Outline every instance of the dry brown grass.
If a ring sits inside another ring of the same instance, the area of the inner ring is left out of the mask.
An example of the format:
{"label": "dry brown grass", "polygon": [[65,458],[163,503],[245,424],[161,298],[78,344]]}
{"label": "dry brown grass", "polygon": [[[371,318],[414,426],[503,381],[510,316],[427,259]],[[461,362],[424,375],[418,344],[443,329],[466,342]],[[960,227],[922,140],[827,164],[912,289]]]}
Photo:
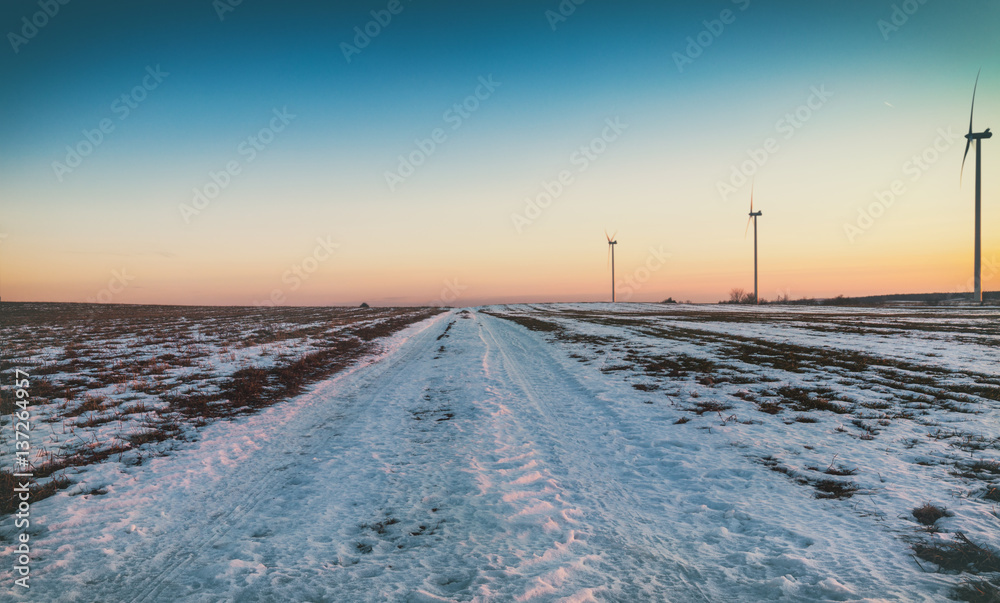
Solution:
{"label": "dry brown grass", "polygon": [[[7,347],[0,361],[3,370],[19,369],[31,373],[30,398],[36,422],[62,424],[63,444],[32,440],[40,455],[31,469],[45,484],[37,487],[32,499],[44,498],[69,482],[61,476],[65,469],[104,462],[135,450],[184,437],[183,422],[197,426],[256,411],[302,392],[307,385],[337,372],[363,356],[378,350],[378,340],[442,311],[430,308],[236,308],[13,303],[0,303],[4,319],[0,332]],[[205,368],[209,361],[234,363],[242,349],[262,344],[274,344],[273,365],[263,369],[250,363],[222,370]],[[0,412],[6,418],[15,407],[12,390],[0,391]],[[11,477],[0,473],[0,483]]]}
{"label": "dry brown grass", "polygon": [[926,503],[918,507],[913,509],[912,514],[915,519],[924,526],[932,526],[941,518],[948,516],[948,512],[945,508],[934,505],[930,503]]}
{"label": "dry brown grass", "polygon": [[923,560],[936,564],[941,572],[968,572],[972,573],[991,572],[1000,572],[1000,559],[995,551],[974,543],[961,532],[956,532],[954,540],[925,542],[914,545],[913,549],[916,556]]}

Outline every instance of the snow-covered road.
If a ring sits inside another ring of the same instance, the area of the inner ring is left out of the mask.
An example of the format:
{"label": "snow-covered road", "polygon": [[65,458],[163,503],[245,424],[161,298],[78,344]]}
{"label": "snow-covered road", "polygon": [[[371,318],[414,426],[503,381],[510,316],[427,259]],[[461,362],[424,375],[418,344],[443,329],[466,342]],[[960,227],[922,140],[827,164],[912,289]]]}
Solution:
{"label": "snow-covered road", "polygon": [[938,575],[919,573],[899,540],[844,502],[822,500],[746,458],[726,438],[696,437],[627,397],[635,390],[607,381],[598,370],[572,361],[525,327],[480,312],[454,311],[417,325],[391,338],[385,356],[317,385],[306,394],[252,416],[209,426],[196,442],[138,468],[109,463],[89,469],[83,479],[108,495],[57,496],[36,504],[43,526],[38,538],[29,599],[37,601],[576,601],[937,600],[944,586]]}

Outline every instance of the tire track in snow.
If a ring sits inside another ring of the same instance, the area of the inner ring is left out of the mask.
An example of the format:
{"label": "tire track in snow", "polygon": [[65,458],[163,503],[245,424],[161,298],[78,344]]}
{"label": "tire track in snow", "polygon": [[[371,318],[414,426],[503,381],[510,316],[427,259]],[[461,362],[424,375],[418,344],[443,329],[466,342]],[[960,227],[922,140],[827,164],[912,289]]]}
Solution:
{"label": "tire track in snow", "polygon": [[[461,340],[456,341],[459,320],[453,320],[434,355],[425,354],[408,367],[408,377],[404,383],[385,384],[367,404],[382,409],[375,420],[365,423],[359,440],[368,443],[371,457],[377,461],[386,475],[383,486],[371,503],[378,513],[399,521],[392,526],[395,533],[382,536],[397,548],[384,556],[367,555],[353,574],[366,578],[383,573],[381,565],[390,567],[400,577],[391,584],[369,582],[371,594],[360,595],[355,591],[335,592],[336,600],[381,601],[470,601],[474,587],[483,580],[484,555],[474,551],[459,551],[467,534],[475,531],[475,517],[464,502],[477,490],[470,473],[462,471],[467,454],[471,454],[480,441],[471,437],[467,428],[478,421],[468,397],[475,396],[477,383],[455,368],[454,359],[464,364],[464,351]],[[410,532],[417,523],[420,529]]]}
{"label": "tire track in snow", "polygon": [[[522,335],[513,324],[479,313],[483,327],[483,339],[497,357],[490,370],[494,374],[505,375],[509,390],[523,393],[525,403],[521,409],[531,414],[531,425],[536,436],[548,438],[547,446],[569,460],[566,466],[580,486],[577,493],[590,504],[589,513],[600,516],[593,518],[594,524],[601,527],[593,534],[593,545],[603,548],[603,571],[615,581],[612,590],[629,589],[640,575],[654,585],[669,566],[672,583],[658,585],[657,597],[679,596],[688,601],[715,600],[700,588],[706,578],[674,552],[683,548],[676,540],[648,535],[643,527],[653,525],[661,518],[644,516],[639,510],[643,507],[642,499],[613,478],[615,468],[609,464],[601,466],[593,459],[609,457],[608,450],[601,445],[601,426],[618,425],[606,412],[594,413],[594,395],[573,378],[558,370],[558,363],[540,346],[530,346],[530,335]],[[649,597],[652,593],[628,592],[625,597]],[[650,564],[659,566],[660,572],[649,576]],[[622,579],[626,569],[635,574]]]}
{"label": "tire track in snow", "polygon": [[493,585],[497,592],[486,589],[480,594],[487,600],[500,595],[516,601],[552,600],[556,597],[572,601],[588,601],[604,589],[604,579],[590,566],[601,559],[588,543],[587,510],[569,500],[574,495],[562,485],[561,476],[565,471],[558,459],[557,452],[538,439],[536,418],[524,408],[524,393],[511,380],[501,364],[504,358],[491,333],[482,324],[481,315],[476,315],[476,327],[483,350],[482,368],[488,394],[479,404],[490,420],[483,425],[481,430],[485,439],[492,439],[492,448],[473,461],[488,486],[482,494],[498,498],[498,521],[504,532],[503,543],[509,548],[511,542],[524,549],[505,551],[508,559],[505,579]]}

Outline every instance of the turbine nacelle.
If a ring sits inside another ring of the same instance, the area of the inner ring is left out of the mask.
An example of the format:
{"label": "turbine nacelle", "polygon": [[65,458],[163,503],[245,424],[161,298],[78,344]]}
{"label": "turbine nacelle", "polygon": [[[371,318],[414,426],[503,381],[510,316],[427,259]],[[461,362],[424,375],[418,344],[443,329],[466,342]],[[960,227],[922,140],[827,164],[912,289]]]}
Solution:
{"label": "turbine nacelle", "polygon": [[964,166],[973,141],[978,141],[992,138],[992,133],[988,127],[983,133],[974,133],[973,130],[975,99],[978,86],[978,80],[981,74],[981,68],[975,80],[970,117],[969,132],[965,137],[968,141],[964,152],[960,174],[960,182],[964,175]]}
{"label": "turbine nacelle", "polygon": [[984,132],[980,133],[970,133],[965,136],[969,141],[973,140],[990,139],[993,135],[988,127]]}
{"label": "turbine nacelle", "polygon": [[750,208],[749,217],[745,233],[745,239],[748,233],[750,225],[756,217],[762,216],[762,211],[754,212],[754,205],[753,196],[755,185],[755,180],[752,184],[750,202]]}

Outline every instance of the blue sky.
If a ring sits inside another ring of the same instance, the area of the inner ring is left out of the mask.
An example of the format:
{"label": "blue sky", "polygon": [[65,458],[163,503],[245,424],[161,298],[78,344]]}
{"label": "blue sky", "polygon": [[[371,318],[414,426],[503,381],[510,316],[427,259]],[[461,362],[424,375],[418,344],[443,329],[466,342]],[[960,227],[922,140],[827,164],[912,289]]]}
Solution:
{"label": "blue sky", "polygon": [[[560,11],[560,2],[399,2],[402,10],[348,63],[342,50],[389,2],[322,3],[245,0],[220,18],[213,1],[76,2],[67,4],[15,52],[10,37],[41,10],[38,2],[6,1],[0,10],[7,46],[1,49],[0,132],[0,230],[9,234],[0,247],[0,294],[6,299],[86,300],[102,290],[110,272],[128,263],[138,277],[114,301],[184,303],[255,303],[282,289],[284,303],[433,303],[445,282],[461,281],[466,302],[602,298],[607,288],[603,229],[618,230],[623,274],[644,265],[651,248],[666,248],[672,259],[636,292],[636,300],[672,296],[711,302],[749,281],[744,230],[748,185],[724,199],[717,190],[752,149],[777,136],[781,147],[756,174],[758,198],[765,212],[761,245],[767,269],[765,298],[789,289],[795,296],[960,288],[969,271],[971,196],[956,182],[964,141],[950,146],[918,182],[907,182],[906,199],[854,240],[844,234],[876,192],[900,178],[906,159],[932,145],[938,128],[966,129],[973,79],[982,66],[977,126],[1000,123],[1000,44],[992,30],[1000,16],[997,2],[631,2],[585,1],[553,29],[550,11]],[[575,149],[592,141],[612,117],[629,127],[530,227],[518,232],[510,219],[566,168]],[[283,275],[327,235],[341,247],[308,281],[292,292]],[[396,191],[386,186],[386,175],[439,127],[448,137]],[[241,167],[222,194],[188,222],[179,209],[233,160]],[[53,166],[106,118],[114,127],[79,167],[57,179]],[[776,122],[825,86],[833,96],[786,140],[776,133]],[[237,149],[283,109],[296,117],[250,162]],[[490,76],[500,84],[455,130],[444,116]],[[114,103],[157,67],[167,75],[122,119]],[[986,214],[985,255],[1000,250],[996,211]],[[712,43],[680,71],[675,58],[700,37]],[[900,251],[934,231],[940,247]],[[896,30],[886,29],[896,6],[912,11]],[[999,165],[987,146],[986,174]],[[943,217],[930,217],[940,207],[955,208]],[[985,206],[1000,209],[988,191]]]}

